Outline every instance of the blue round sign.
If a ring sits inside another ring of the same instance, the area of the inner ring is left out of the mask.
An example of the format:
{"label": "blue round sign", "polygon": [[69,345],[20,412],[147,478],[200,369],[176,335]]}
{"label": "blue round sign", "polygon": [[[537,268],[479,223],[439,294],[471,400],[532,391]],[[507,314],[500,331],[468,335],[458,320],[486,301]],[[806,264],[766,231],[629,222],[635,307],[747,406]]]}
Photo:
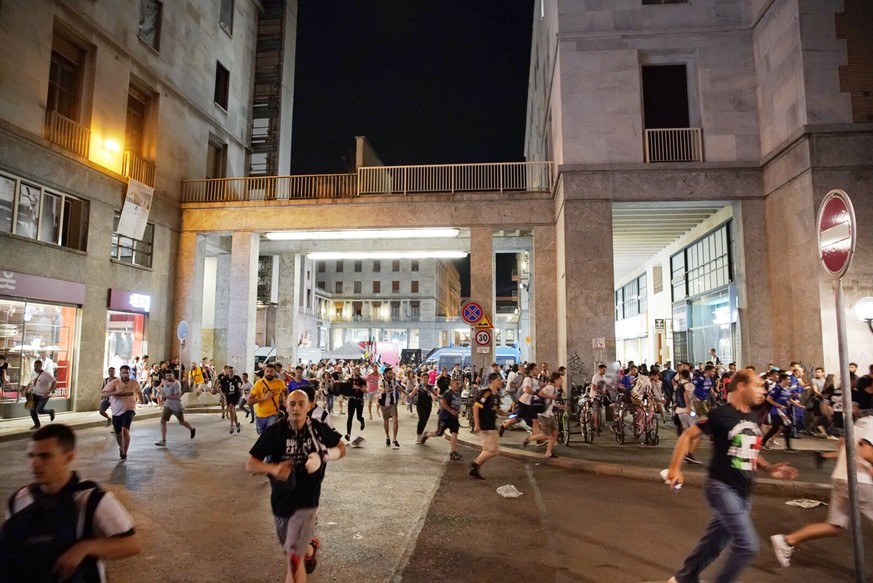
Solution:
{"label": "blue round sign", "polygon": [[180,341],[184,341],[187,337],[188,333],[188,325],[187,321],[183,320],[178,324],[177,331],[177,336]]}
{"label": "blue round sign", "polygon": [[464,303],[461,308],[461,315],[464,322],[471,325],[475,325],[482,319],[484,312],[482,305],[475,301],[471,300]]}

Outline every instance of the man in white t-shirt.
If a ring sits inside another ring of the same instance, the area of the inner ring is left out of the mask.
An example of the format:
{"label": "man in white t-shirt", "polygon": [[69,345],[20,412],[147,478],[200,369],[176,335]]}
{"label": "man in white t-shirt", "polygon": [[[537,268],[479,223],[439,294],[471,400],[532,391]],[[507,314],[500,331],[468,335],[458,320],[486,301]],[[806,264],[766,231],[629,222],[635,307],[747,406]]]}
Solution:
{"label": "man in white t-shirt", "polygon": [[607,366],[602,363],[598,365],[598,371],[592,378],[588,396],[592,401],[592,407],[594,426],[595,431],[599,434],[604,423],[603,416],[603,400],[605,396],[610,396],[616,393],[614,380],[606,374],[607,370]]}
{"label": "man in white t-shirt", "polygon": [[[103,492],[94,482],[82,482],[70,466],[75,457],[76,438],[72,429],[63,424],[51,424],[34,432],[28,445],[28,460],[35,482],[15,492],[9,502],[5,526],[19,513],[34,504],[39,504],[56,512],[65,496],[72,495],[79,524],[74,544],[64,552],[35,561],[18,561],[16,568],[22,570],[15,574],[3,573],[12,580],[47,580],[53,570],[59,580],[69,580],[74,575],[83,575],[84,580],[106,581],[104,560],[125,558],[138,554],[143,545],[131,516],[111,492]],[[94,496],[98,496],[90,524],[85,524],[86,518],[91,515],[87,507]],[[66,541],[59,540],[65,535],[59,530],[51,535],[56,537],[56,546],[64,546]],[[93,534],[85,540],[84,532],[87,528]],[[40,541],[41,546],[53,546]],[[86,570],[90,577],[84,577]],[[40,539],[46,536],[41,532]]]}
{"label": "man in white t-shirt", "polygon": [[25,389],[25,393],[32,393],[33,405],[30,411],[34,424],[30,429],[32,430],[39,429],[41,425],[38,416],[40,414],[48,414],[52,422],[55,417],[55,410],[44,408],[49,401],[51,394],[55,389],[57,384],[56,380],[51,373],[43,369],[43,363],[40,359],[33,362],[34,370],[28,383]]}
{"label": "man in white t-shirt", "polygon": [[[130,442],[130,428],[135,412],[136,405],[141,398],[141,389],[138,382],[131,377],[130,366],[122,365],[119,370],[119,378],[110,383],[102,389],[101,394],[110,398],[110,408],[112,415],[112,421],[119,450],[120,460],[126,460]],[[173,369],[169,369],[168,374]]]}
{"label": "man in white t-shirt", "polygon": [[[848,496],[848,477],[845,445],[841,445],[838,460],[831,477],[832,490],[826,522],[809,524],[794,532],[787,535],[777,534],[770,537],[778,561],[784,567],[789,567],[791,556],[798,544],[805,541],[822,538],[838,536],[849,528],[851,509]],[[859,512],[873,525],[873,417],[868,416],[860,419],[854,424],[854,436],[856,443],[856,454]]]}
{"label": "man in white t-shirt", "polygon": [[181,385],[174,377],[174,373],[170,370],[166,375],[163,383],[164,397],[164,405],[161,418],[161,440],[155,443],[156,446],[162,447],[166,446],[166,442],[167,424],[172,416],[176,417],[180,425],[189,430],[191,440],[195,437],[196,429],[185,420],[184,415],[184,409],[181,400]]}

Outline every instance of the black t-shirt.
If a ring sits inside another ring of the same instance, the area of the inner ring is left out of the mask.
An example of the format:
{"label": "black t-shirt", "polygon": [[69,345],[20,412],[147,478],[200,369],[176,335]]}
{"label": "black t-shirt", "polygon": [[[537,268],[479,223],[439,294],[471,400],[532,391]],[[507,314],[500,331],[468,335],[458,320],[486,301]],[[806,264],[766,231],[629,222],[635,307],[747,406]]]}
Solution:
{"label": "black t-shirt", "polygon": [[294,463],[295,487],[289,491],[286,482],[277,480],[269,475],[272,488],[271,503],[273,515],[281,517],[290,517],[298,508],[314,508],[318,506],[326,466],[324,462],[320,469],[312,474],[307,473],[304,465],[310,453],[323,454],[327,449],[339,445],[341,435],[325,424],[307,418],[306,423],[300,431],[291,428],[287,420],[282,420],[265,429],[249,453],[255,458],[263,460],[269,456],[274,463],[291,459]]}
{"label": "black t-shirt", "polygon": [[221,392],[228,396],[235,396],[241,394],[242,381],[241,377],[237,375],[232,376],[221,374],[218,379]]}
{"label": "black t-shirt", "polygon": [[443,375],[437,377],[436,381],[436,385],[439,393],[441,394],[448,390],[450,385],[450,377]]}
{"label": "black t-shirt", "polygon": [[362,377],[358,376],[356,377],[352,377],[350,381],[354,392],[350,398],[362,400],[366,393],[366,380]]}
{"label": "black t-shirt", "polygon": [[486,389],[480,394],[475,406],[479,409],[479,425],[481,430],[496,430],[497,409],[498,409],[497,401],[491,393],[490,389]]}
{"label": "black t-shirt", "polygon": [[697,426],[704,434],[712,436],[714,449],[709,469],[709,477],[728,485],[745,498],[751,494],[762,437],[754,412],[742,413],[729,404],[713,409],[708,417],[698,421]]}

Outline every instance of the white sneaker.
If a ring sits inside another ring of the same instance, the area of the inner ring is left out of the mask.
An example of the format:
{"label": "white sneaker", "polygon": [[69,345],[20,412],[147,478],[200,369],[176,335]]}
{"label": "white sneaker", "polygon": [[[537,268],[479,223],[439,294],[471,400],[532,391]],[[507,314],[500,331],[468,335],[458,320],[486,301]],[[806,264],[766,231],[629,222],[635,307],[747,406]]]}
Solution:
{"label": "white sneaker", "polygon": [[785,568],[790,567],[790,559],[795,549],[786,542],[784,535],[781,534],[771,535],[770,539],[777,559],[781,566]]}

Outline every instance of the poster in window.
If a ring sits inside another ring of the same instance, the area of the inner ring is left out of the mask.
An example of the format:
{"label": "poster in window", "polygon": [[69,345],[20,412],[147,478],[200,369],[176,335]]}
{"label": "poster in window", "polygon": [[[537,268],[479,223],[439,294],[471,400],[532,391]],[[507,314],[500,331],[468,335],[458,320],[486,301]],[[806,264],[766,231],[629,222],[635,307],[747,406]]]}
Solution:
{"label": "poster in window", "polygon": [[130,178],[125,201],[116,232],[119,235],[138,240],[142,239],[146,228],[154,190],[154,188]]}

